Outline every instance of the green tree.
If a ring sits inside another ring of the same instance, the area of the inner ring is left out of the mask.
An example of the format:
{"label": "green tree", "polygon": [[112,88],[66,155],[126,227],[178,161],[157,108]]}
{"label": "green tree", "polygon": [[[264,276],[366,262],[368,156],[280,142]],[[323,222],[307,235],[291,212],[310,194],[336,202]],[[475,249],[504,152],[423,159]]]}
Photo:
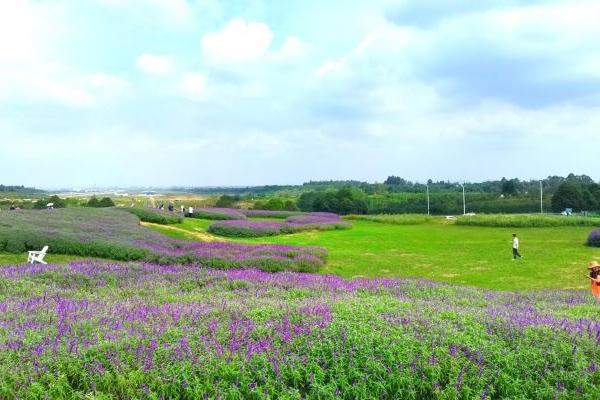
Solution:
{"label": "green tree", "polygon": [[560,212],[567,208],[571,208],[576,211],[582,210],[584,203],[584,197],[581,185],[574,180],[566,180],[560,184],[552,197],[551,203],[553,211]]}
{"label": "green tree", "polygon": [[237,201],[235,197],[227,195],[223,195],[217,200],[216,205],[216,207],[227,208],[231,208],[235,205]]}

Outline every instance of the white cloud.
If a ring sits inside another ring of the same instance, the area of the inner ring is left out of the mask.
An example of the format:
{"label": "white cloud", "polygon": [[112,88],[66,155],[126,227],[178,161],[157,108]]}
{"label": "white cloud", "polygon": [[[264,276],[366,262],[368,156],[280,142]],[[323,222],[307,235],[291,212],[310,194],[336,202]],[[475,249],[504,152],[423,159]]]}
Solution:
{"label": "white cloud", "polygon": [[348,65],[346,59],[341,59],[339,60],[328,61],[324,63],[316,70],[315,74],[318,78],[322,78],[329,75],[338,76],[345,74],[348,70]]}
{"label": "white cloud", "polygon": [[166,56],[150,54],[146,53],[141,55],[137,59],[137,64],[140,69],[146,73],[151,75],[155,75],[164,76],[168,75],[172,72],[174,68],[173,63],[170,57]]}
{"label": "white cloud", "polygon": [[295,60],[304,56],[309,52],[310,46],[303,41],[299,38],[295,36],[288,36],[285,40],[279,51],[276,56],[278,59],[285,60]]}
{"label": "white cloud", "polygon": [[64,34],[63,9],[60,4],[55,3],[37,2],[26,0],[11,0],[0,3],[0,62],[29,62],[49,55],[55,48],[55,42]]}
{"label": "white cloud", "polygon": [[130,86],[129,82],[122,78],[117,76],[104,73],[96,73],[90,77],[90,82],[92,86],[96,88],[113,92],[118,92],[124,90]]}
{"label": "white cloud", "polygon": [[[193,15],[192,8],[187,0],[99,0],[103,4],[112,7],[118,7],[129,10],[132,14],[139,15],[143,15],[149,11],[152,18],[155,21],[157,16],[171,25],[178,25],[191,23]],[[145,13],[140,13],[141,9]]]}
{"label": "white cloud", "polygon": [[202,74],[197,72],[192,72],[186,74],[183,78],[181,84],[181,89],[183,94],[188,98],[194,100],[201,100],[205,98],[207,93],[207,81],[206,77]]}
{"label": "white cloud", "polygon": [[204,55],[211,61],[218,63],[236,63],[252,61],[259,59],[266,53],[270,46],[273,39],[273,34],[268,25],[260,22],[255,22],[247,21],[241,18],[236,18],[231,20],[219,31],[208,33],[203,36],[201,41]]}

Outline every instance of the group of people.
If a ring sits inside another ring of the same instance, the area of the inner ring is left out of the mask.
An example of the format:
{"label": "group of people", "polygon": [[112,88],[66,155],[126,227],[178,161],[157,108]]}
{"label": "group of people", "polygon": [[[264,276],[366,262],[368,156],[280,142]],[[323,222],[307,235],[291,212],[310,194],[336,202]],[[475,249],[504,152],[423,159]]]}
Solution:
{"label": "group of people", "polygon": [[[192,206],[187,207],[181,204],[180,209],[180,213],[184,216],[190,217],[193,215],[194,209]],[[173,212],[174,210],[174,205],[170,202],[167,207],[167,208],[169,212]],[[164,210],[164,204],[161,203],[157,208],[162,211]]]}

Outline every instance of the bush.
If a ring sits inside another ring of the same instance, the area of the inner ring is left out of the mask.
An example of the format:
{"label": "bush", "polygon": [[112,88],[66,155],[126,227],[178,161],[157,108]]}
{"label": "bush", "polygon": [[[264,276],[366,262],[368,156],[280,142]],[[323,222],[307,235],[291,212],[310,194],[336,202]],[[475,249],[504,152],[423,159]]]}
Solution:
{"label": "bush", "polygon": [[588,237],[587,242],[588,246],[599,247],[600,247],[600,229],[596,229],[591,232]]}
{"label": "bush", "polygon": [[100,200],[99,200],[94,196],[92,196],[87,203],[86,206],[89,207],[103,208],[104,207],[114,207],[115,205],[111,198],[107,197],[105,197]]}
{"label": "bush", "polygon": [[216,205],[216,207],[223,208],[230,208],[234,206],[239,200],[239,196],[235,196],[223,195],[217,200]]}
{"label": "bush", "polygon": [[54,208],[65,208],[67,204],[66,200],[62,199],[55,195],[52,196],[48,198],[46,198],[40,199],[35,202],[33,207],[36,209],[43,209],[47,207],[47,204],[52,203]]}
{"label": "bush", "polygon": [[129,212],[137,216],[141,221],[165,225],[170,224],[177,224],[182,222],[183,218],[179,215],[171,214],[166,213],[149,209],[135,208],[129,207],[127,208],[119,208],[119,210],[124,210]]}

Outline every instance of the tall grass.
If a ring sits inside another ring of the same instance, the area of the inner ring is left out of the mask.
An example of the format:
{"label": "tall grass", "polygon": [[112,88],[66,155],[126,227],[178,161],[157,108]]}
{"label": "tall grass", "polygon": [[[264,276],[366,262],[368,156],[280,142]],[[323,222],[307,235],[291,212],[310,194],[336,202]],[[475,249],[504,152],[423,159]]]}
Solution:
{"label": "tall grass", "polygon": [[380,215],[350,215],[345,217],[345,219],[356,220],[361,220],[381,223],[395,225],[416,225],[428,223],[435,221],[435,217],[427,215],[419,214],[398,214],[394,215],[386,214],[382,214]]}
{"label": "tall grass", "polygon": [[455,223],[459,225],[498,227],[508,227],[527,228],[548,227],[577,226],[583,226],[600,227],[600,218],[577,216],[549,215],[531,215],[523,214],[515,215],[492,214],[488,215],[460,216]]}

